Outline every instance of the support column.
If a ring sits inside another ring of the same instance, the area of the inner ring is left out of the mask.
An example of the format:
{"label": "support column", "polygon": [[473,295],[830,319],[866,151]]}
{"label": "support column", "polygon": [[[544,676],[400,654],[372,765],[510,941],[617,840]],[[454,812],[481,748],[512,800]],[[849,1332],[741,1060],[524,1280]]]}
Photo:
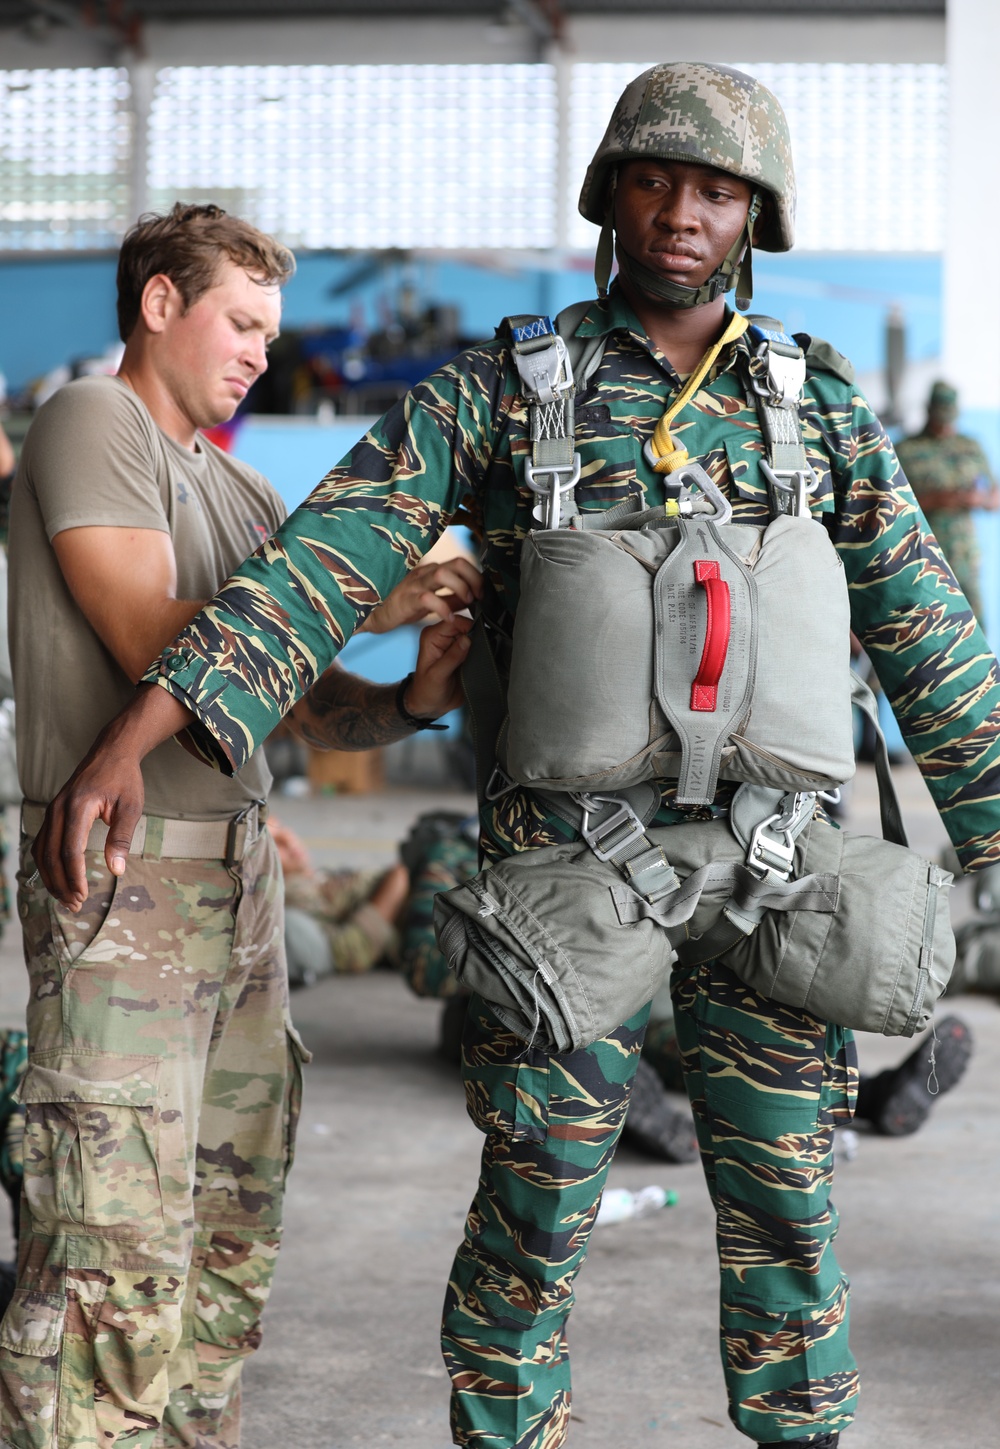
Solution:
{"label": "support column", "polygon": [[129,225],[133,225],[140,215],[149,210],[148,167],[148,144],[149,122],[155,82],[155,70],[153,62],[145,58],[133,58],[128,65],[132,116],[132,149],[130,170]]}
{"label": "support column", "polygon": [[[991,148],[1000,132],[1000,9],[995,0],[947,0],[946,38],[950,100],[949,187],[945,235],[943,376],[959,389],[961,410],[959,428],[980,440],[996,471],[1000,475],[1000,292],[996,280],[1000,242],[1000,193],[995,185],[996,161]],[[983,553],[983,595],[994,649],[1000,644],[1000,515],[983,513],[978,520]]]}

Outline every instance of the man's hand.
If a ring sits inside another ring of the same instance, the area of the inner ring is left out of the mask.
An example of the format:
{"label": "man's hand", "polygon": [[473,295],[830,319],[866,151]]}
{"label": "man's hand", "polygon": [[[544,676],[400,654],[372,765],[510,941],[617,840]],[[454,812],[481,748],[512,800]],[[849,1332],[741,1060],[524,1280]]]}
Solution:
{"label": "man's hand", "polygon": [[430,618],[444,622],[482,596],[482,578],[474,564],[464,557],[454,557],[441,563],[422,564],[412,569],[383,602],[371,612],[359,632],[384,633],[405,624],[419,623]]}
{"label": "man's hand", "polygon": [[460,672],[468,652],[472,619],[456,613],[448,620],[426,628],[421,633],[416,668],[403,700],[408,712],[418,718],[432,720],[461,706],[464,701]]}
{"label": "man's hand", "polygon": [[143,811],[144,795],[141,762],[149,751],[192,722],[194,714],[165,690],[155,685],[140,686],[130,704],[102,731],[89,752],[47,810],[43,824],[31,850],[46,890],[70,910],[77,913],[89,896],[84,855],[91,826],[100,818],[110,827],[104,851],[109,870],[117,877],[124,873],[134,830]]}

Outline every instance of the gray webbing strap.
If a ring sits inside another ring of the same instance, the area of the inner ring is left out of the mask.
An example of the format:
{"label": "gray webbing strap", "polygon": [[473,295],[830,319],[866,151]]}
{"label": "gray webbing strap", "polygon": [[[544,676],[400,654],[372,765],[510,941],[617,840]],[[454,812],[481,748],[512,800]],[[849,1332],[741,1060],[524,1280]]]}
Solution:
{"label": "gray webbing strap", "polygon": [[[751,915],[761,919],[765,910],[786,911],[806,910],[830,914],[838,909],[840,890],[839,877],[834,873],[813,874],[793,880],[762,879],[751,872],[742,862],[711,862],[695,871],[672,893],[661,901],[650,902],[639,897],[625,886],[611,888],[620,920],[625,924],[644,918],[652,919],[672,933],[691,919],[705,890],[726,890],[744,907],[748,920]],[[686,932],[678,939],[672,934],[672,941],[683,965],[691,965],[712,959],[750,934],[756,925],[748,929],[723,915],[715,925],[698,937],[684,939]]]}
{"label": "gray webbing strap", "polygon": [[879,793],[880,817],[883,836],[886,840],[907,848],[909,844],[891,774],[886,743],[878,718],[877,700],[866,682],[852,671],[851,682],[851,702],[864,713],[872,725],[876,736],[875,757],[876,779]]}
{"label": "gray webbing strap", "polygon": [[496,768],[496,753],[497,741],[506,713],[506,685],[487,632],[489,627],[480,607],[470,634],[470,648],[461,669],[462,684],[468,708],[475,760],[477,796],[480,801],[488,798],[489,785]]}
{"label": "gray webbing strap", "polygon": [[678,888],[678,878],[662,848],[647,835],[645,828],[660,805],[660,792],[651,781],[612,793],[593,794],[534,791],[542,804],[579,832],[598,859],[609,862],[619,870],[628,886],[649,901],[656,901]]}
{"label": "gray webbing strap", "polygon": [[818,479],[806,456],[799,411],[805,380],[805,358],[802,350],[773,318],[751,317],[747,336],[750,347],[749,376],[767,455],[760,465],[767,482],[771,514],[809,515],[807,496],[816,489]]}
{"label": "gray webbing strap", "polygon": [[607,340],[606,336],[577,337],[577,330],[587,313],[596,304],[592,300],[571,304],[557,315],[555,322],[556,331],[566,344],[575,381],[575,392],[583,392],[602,359]]}
{"label": "gray webbing strap", "polygon": [[581,392],[600,362],[605,347],[605,337],[577,338],[575,332],[592,303],[587,301],[563,309],[554,325],[548,317],[522,315],[506,319],[523,396],[528,401],[531,456],[525,465],[525,482],[540,498],[533,511],[534,520],[546,528],[566,526],[569,516],[575,512],[573,495],[580,476],[580,458],[575,448],[575,393]]}
{"label": "gray webbing strap", "polygon": [[559,528],[562,521],[564,497],[573,493],[580,474],[580,459],[575,450],[575,388],[572,364],[565,341],[559,336],[549,317],[519,316],[507,319],[515,363],[521,383],[521,392],[529,404],[531,456],[525,463],[525,483],[540,499],[533,510],[533,518],[545,528]]}

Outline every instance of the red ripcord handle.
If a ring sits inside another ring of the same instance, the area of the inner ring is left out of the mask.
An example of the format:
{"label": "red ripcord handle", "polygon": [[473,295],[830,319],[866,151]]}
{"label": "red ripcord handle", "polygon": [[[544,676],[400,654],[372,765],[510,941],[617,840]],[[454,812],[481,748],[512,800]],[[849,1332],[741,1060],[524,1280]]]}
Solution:
{"label": "red ripcord handle", "polygon": [[707,614],[706,636],[702,656],[697,675],[692,685],[690,707],[692,711],[713,712],[717,709],[718,684],[725,664],[731,633],[731,610],[729,585],[721,578],[718,563],[713,560],[696,560],[694,564],[695,581],[703,586],[706,592]]}

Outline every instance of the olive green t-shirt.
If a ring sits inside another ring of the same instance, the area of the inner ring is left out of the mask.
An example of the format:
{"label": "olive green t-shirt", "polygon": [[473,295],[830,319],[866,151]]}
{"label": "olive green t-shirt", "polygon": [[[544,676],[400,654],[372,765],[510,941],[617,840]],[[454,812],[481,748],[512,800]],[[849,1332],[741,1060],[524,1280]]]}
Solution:
{"label": "olive green t-shirt", "polygon": [[[58,792],[104,725],[127,703],[135,688],[83,616],[65,584],[50,540],[65,529],[88,526],[152,529],[170,533],[176,558],[178,599],[208,600],[253,549],[278,527],[286,514],[280,497],[263,476],[200,437],[195,452],[181,446],[160,430],[139,398],[116,377],[88,377],[66,385],[41,408],[26,437],[12,496],[9,550],[9,630],[15,690],[19,777],[25,799],[45,804]],[[267,793],[271,778],[260,750],[230,779],[208,768],[171,739],[149,754],[143,765],[148,813],[203,820],[228,818]]]}

